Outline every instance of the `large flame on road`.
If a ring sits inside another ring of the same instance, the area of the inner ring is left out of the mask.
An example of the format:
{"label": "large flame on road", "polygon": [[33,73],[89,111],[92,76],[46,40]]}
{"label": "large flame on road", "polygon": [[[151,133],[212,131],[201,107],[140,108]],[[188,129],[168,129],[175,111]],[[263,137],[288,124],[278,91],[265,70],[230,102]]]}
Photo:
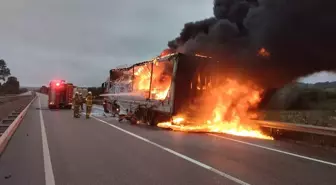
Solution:
{"label": "large flame on road", "polygon": [[[163,100],[167,97],[169,90],[171,82],[171,74],[166,74],[166,68],[169,63],[167,62],[158,62],[154,60],[153,63],[147,63],[143,65],[136,67],[135,67],[133,84],[133,91],[145,93],[146,98],[161,100]],[[150,97],[148,97],[149,95],[149,90],[150,92]]]}
{"label": "large flame on road", "polygon": [[248,123],[251,115],[248,113],[248,109],[260,103],[262,90],[260,90],[251,84],[240,84],[236,81],[228,78],[224,84],[213,89],[206,93],[202,97],[200,110],[200,114],[194,118],[191,125],[186,116],[180,115],[173,118],[172,122],[163,122],[158,124],[159,127],[166,128],[170,128],[177,131],[196,132],[203,132],[224,133],[239,136],[244,136],[265,139],[273,139],[273,138],[264,134],[256,127]]}

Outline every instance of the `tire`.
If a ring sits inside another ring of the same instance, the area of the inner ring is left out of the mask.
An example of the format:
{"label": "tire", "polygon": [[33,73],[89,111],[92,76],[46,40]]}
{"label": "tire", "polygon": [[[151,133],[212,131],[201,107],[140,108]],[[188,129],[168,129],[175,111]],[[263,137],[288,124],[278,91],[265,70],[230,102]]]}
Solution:
{"label": "tire", "polygon": [[157,117],[157,115],[155,111],[153,111],[153,113],[152,111],[150,115],[152,116],[150,116],[149,125],[152,126],[157,126],[157,120],[158,122]]}

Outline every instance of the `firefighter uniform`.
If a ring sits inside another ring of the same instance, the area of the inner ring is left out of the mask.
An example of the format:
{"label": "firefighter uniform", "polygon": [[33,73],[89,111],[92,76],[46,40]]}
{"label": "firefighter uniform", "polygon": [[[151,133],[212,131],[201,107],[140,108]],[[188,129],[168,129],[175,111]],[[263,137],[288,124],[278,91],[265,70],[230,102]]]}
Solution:
{"label": "firefighter uniform", "polygon": [[75,96],[73,99],[74,103],[73,101],[74,112],[74,116],[75,118],[79,118],[80,116],[80,104],[81,100],[79,96],[79,93],[77,92],[76,91]]}
{"label": "firefighter uniform", "polygon": [[120,106],[118,105],[116,100],[114,100],[112,104],[112,116],[114,117],[119,114]]}
{"label": "firefighter uniform", "polygon": [[80,103],[80,107],[81,111],[84,111],[83,105],[85,100],[84,99],[82,93],[79,93]]}
{"label": "firefighter uniform", "polygon": [[90,118],[92,107],[93,102],[91,101],[93,100],[92,93],[90,92],[88,92],[88,94],[86,98],[86,118]]}
{"label": "firefighter uniform", "polygon": [[79,118],[80,116],[80,102],[79,93],[76,93],[74,99],[72,100],[74,100],[73,104],[74,110],[73,108],[74,112],[74,116],[75,118]]}

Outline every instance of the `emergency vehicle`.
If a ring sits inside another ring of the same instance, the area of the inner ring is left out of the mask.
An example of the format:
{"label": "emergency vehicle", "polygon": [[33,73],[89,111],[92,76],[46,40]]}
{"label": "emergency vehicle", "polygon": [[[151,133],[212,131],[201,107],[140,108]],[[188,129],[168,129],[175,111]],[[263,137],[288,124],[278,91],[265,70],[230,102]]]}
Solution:
{"label": "emergency vehicle", "polygon": [[52,80],[49,84],[48,101],[48,105],[49,109],[57,109],[61,108],[70,109],[72,108],[73,94],[73,88],[74,88],[72,83],[66,83],[65,80]]}

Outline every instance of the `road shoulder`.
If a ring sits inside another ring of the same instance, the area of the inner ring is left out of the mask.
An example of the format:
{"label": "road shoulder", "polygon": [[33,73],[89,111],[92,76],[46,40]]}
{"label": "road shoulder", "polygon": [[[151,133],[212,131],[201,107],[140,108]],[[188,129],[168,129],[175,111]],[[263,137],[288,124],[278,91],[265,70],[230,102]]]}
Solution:
{"label": "road shoulder", "polygon": [[25,184],[30,185],[44,184],[44,173],[43,160],[42,149],[41,130],[40,126],[39,111],[36,109],[40,107],[39,106],[38,101],[34,101],[32,105],[29,107],[26,115],[22,122],[12,137],[7,147],[3,153],[0,158],[0,185],[21,185]]}

